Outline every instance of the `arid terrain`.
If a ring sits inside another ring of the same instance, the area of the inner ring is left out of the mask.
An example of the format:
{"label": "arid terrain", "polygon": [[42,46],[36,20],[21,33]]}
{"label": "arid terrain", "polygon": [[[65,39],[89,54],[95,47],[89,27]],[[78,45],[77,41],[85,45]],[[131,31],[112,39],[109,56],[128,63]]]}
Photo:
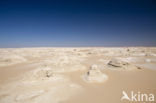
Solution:
{"label": "arid terrain", "polygon": [[80,47],[82,48],[1,48],[0,51],[0,103],[131,103],[134,101],[126,100],[121,100],[124,90],[129,97],[132,90],[135,93],[139,95],[146,93],[148,97],[144,97],[144,101],[140,101],[136,103],[155,103],[156,100],[152,101],[146,100],[149,96],[150,93],[156,96],[156,47],[121,47],[107,48],[101,47],[93,48]]}

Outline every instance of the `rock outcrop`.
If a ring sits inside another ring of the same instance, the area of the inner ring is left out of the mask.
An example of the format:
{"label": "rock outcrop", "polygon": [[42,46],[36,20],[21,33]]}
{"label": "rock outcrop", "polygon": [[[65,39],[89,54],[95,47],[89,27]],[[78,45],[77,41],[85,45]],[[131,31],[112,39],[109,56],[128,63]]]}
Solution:
{"label": "rock outcrop", "polygon": [[107,65],[108,69],[117,70],[133,70],[140,69],[140,68],[132,64],[125,61],[118,59],[114,59],[114,58],[110,60]]}
{"label": "rock outcrop", "polygon": [[100,71],[100,70],[97,65],[92,65],[88,72],[87,73],[84,77],[84,79],[86,82],[93,83],[101,83],[107,80],[108,78],[108,76]]}
{"label": "rock outcrop", "polygon": [[129,63],[124,61],[122,61],[118,59],[111,59],[108,64],[109,65],[115,67],[122,67],[126,65],[129,65]]}

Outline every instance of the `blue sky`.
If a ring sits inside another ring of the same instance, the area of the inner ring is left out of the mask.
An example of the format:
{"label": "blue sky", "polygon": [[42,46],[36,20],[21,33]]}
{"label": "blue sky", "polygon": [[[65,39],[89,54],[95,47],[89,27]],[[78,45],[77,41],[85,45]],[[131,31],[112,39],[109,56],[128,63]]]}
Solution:
{"label": "blue sky", "polygon": [[93,0],[34,0],[1,0],[0,3],[0,47],[31,47],[62,46],[121,46],[156,46],[156,4],[155,0]]}

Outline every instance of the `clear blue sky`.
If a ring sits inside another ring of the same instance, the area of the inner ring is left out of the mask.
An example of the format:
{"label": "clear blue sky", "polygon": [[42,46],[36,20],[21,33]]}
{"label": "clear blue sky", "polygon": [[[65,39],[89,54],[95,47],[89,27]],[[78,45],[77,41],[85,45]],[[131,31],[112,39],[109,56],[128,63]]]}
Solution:
{"label": "clear blue sky", "polygon": [[35,0],[0,0],[0,47],[23,47],[58,46],[156,46],[156,0]]}

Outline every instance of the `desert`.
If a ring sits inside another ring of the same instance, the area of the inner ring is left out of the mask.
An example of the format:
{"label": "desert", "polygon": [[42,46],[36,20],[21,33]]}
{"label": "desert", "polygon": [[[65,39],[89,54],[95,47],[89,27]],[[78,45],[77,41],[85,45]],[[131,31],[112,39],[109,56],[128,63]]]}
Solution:
{"label": "desert", "polygon": [[136,92],[156,94],[156,48],[154,47],[90,47],[81,47],[77,48],[71,47],[66,48],[61,47],[55,48],[45,48],[1,48],[0,51],[0,103],[106,103],[120,103],[122,102],[126,103],[130,103],[132,101],[125,100],[121,101],[122,93],[124,91],[128,92],[132,91]]}

